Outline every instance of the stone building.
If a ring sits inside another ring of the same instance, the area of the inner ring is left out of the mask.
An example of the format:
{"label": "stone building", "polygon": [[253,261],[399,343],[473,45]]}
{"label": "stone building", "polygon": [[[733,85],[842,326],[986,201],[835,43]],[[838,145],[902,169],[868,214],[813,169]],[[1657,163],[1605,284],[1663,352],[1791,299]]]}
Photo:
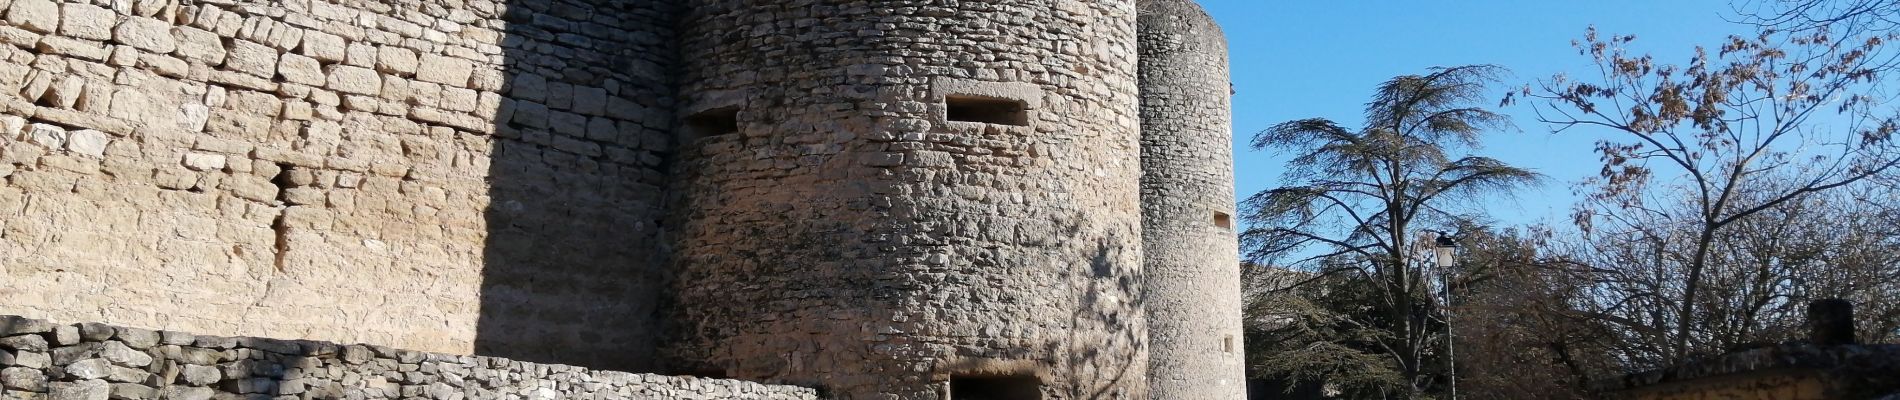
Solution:
{"label": "stone building", "polygon": [[[0,313],[218,335],[364,343],[439,353],[428,357],[378,350],[372,364],[443,370],[488,364],[588,382],[606,375],[540,370],[542,364],[725,378],[810,387],[838,399],[1228,399],[1243,393],[1226,50],[1219,29],[1191,0],[547,0],[0,0],[0,274]],[[198,350],[298,367],[304,358],[345,357],[333,347],[152,343],[108,334],[67,342],[48,324],[0,332],[67,346],[124,346],[160,357]],[[53,359],[43,379],[96,388],[85,374],[69,373],[76,356]],[[623,393],[670,390],[617,382]],[[4,357],[50,350],[25,350],[0,342]],[[431,392],[435,381],[403,381]]]}

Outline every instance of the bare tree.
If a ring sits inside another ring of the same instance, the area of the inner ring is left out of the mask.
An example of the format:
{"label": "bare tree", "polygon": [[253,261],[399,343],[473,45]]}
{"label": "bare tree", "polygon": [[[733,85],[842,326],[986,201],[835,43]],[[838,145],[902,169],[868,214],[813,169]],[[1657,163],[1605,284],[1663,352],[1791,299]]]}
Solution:
{"label": "bare tree", "polygon": [[[1612,134],[1596,145],[1604,164],[1599,176],[1585,183],[1586,203],[1578,208],[1574,220],[1586,233],[1605,228],[1620,230],[1613,250],[1655,255],[1646,274],[1665,285],[1618,292],[1610,304],[1650,304],[1668,311],[1625,322],[1629,328],[1662,340],[1653,351],[1665,361],[1720,347],[1703,328],[1723,317],[1702,311],[1719,240],[1735,233],[1743,221],[1785,204],[1855,184],[1900,165],[1894,137],[1900,123],[1878,95],[1880,61],[1869,56],[1883,52],[1885,40],[1873,39],[1853,43],[1833,40],[1825,29],[1797,34],[1767,31],[1753,38],[1733,37],[1713,52],[1699,47],[1687,65],[1660,64],[1647,55],[1631,55],[1623,49],[1633,36],[1598,37],[1593,28],[1577,47],[1599,67],[1589,78],[1558,76],[1520,94],[1543,100],[1537,109],[1540,119],[1561,132],[1583,127]],[[1777,180],[1777,185],[1759,184],[1765,179]],[[1687,243],[1686,248],[1669,247],[1671,243]]]}

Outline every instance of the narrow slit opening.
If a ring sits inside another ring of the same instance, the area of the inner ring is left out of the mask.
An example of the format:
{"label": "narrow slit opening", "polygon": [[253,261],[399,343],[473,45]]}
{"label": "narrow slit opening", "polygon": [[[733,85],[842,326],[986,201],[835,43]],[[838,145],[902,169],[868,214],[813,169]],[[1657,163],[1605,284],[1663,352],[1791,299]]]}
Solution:
{"label": "narrow slit opening", "polygon": [[961,375],[950,378],[950,400],[1041,400],[1040,380],[1032,375]]}
{"label": "narrow slit opening", "polygon": [[1016,100],[999,98],[972,96],[952,95],[946,97],[947,117],[949,121],[971,122],[1020,126],[1028,126],[1028,114],[1024,102]]}
{"label": "narrow slit opening", "polygon": [[1223,338],[1223,351],[1230,354],[1234,352],[1236,347],[1235,339],[1232,335],[1228,335]]}
{"label": "narrow slit opening", "polygon": [[685,121],[686,131],[691,135],[690,139],[695,139],[737,133],[739,129],[738,120],[739,107],[723,107],[699,112],[688,117]]}

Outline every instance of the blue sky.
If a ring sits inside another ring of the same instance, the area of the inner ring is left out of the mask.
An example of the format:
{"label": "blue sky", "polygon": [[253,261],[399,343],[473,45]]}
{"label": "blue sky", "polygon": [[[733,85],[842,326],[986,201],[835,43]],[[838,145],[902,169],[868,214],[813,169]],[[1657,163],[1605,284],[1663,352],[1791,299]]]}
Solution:
{"label": "blue sky", "polygon": [[[1696,45],[1713,45],[1729,35],[1748,31],[1723,19],[1730,9],[1727,0],[1601,0],[1579,1],[1529,0],[1355,0],[1341,1],[1201,0],[1202,5],[1222,24],[1229,40],[1235,86],[1235,128],[1237,191],[1243,197],[1279,184],[1284,157],[1246,147],[1253,134],[1275,123],[1298,118],[1326,117],[1355,128],[1360,125],[1363,105],[1376,85],[1396,75],[1420,73],[1433,66],[1496,64],[1513,70],[1503,85],[1515,88],[1563,72],[1582,73],[1595,68],[1570,45],[1592,24],[1605,34],[1634,34],[1638,38],[1631,48],[1656,55],[1658,60],[1677,64],[1688,59]],[[1572,184],[1594,174],[1599,167],[1593,144],[1606,132],[1574,130],[1552,135],[1548,127],[1537,122],[1528,103],[1496,110],[1514,116],[1519,130],[1491,134],[1477,154],[1501,159],[1549,175],[1547,184],[1483,206],[1491,215],[1508,224],[1567,221]]]}

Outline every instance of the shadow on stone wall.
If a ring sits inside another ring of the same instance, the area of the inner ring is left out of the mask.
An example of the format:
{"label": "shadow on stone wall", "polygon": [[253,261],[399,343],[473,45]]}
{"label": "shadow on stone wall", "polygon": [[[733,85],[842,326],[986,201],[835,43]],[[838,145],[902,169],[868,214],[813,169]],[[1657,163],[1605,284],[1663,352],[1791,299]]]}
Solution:
{"label": "shadow on stone wall", "polygon": [[635,372],[657,371],[654,354],[660,334],[658,307],[667,284],[666,246],[659,226],[664,214],[664,159],[671,146],[674,43],[673,21],[679,7],[668,0],[605,1],[599,0],[526,1],[506,1],[502,77],[505,81],[488,171],[489,199],[480,310],[475,342],[475,354]]}

